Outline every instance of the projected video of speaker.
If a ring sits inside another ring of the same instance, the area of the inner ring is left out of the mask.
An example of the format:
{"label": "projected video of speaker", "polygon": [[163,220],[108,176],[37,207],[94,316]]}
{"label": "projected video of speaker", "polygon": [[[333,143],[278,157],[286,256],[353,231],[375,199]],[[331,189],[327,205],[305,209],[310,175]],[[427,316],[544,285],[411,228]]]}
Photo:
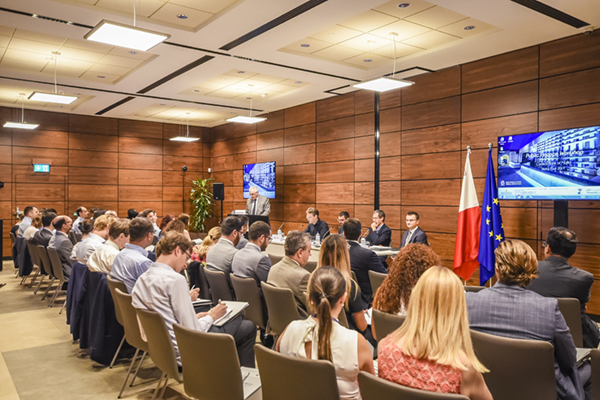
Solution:
{"label": "projected video of speaker", "polygon": [[587,127],[498,137],[498,194],[501,199],[538,200],[600,200],[600,126]]}
{"label": "projected video of speaker", "polygon": [[243,198],[250,198],[249,191],[251,187],[257,187],[259,194],[272,199],[276,197],[276,175],[275,171],[276,163],[274,162],[268,162],[252,164],[247,164],[243,166]]}

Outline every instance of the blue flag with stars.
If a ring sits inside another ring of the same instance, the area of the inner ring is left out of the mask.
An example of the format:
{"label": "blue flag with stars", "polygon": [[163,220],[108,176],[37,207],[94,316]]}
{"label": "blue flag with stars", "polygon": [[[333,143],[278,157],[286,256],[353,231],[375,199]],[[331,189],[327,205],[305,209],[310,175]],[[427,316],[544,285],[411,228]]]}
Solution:
{"label": "blue flag with stars", "polygon": [[489,279],[495,275],[495,250],[501,242],[505,240],[498,196],[498,192],[493,165],[492,154],[492,150],[490,147],[488,155],[488,163],[486,177],[484,197],[482,205],[479,253],[478,259],[480,264],[480,285],[484,285]]}

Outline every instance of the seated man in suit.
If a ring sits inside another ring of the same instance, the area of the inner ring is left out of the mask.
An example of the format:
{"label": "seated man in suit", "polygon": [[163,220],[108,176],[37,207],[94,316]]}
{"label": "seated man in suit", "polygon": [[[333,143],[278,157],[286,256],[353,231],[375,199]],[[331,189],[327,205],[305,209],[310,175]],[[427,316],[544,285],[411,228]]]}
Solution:
{"label": "seated man in suit", "polygon": [[294,294],[300,315],[303,319],[307,317],[307,303],[306,294],[310,273],[304,268],[311,254],[311,242],[310,237],[307,233],[298,231],[290,231],[287,236],[284,244],[285,256],[282,260],[271,267],[268,276],[267,283],[277,287],[291,289]]}
{"label": "seated man in suit", "polygon": [[555,362],[555,372],[557,387],[557,396],[559,400],[584,400],[584,393],[591,390],[590,374],[591,370],[589,363],[584,363],[578,371],[576,356],[577,352],[570,332],[555,298],[547,298],[525,288],[536,276],[538,263],[534,251],[524,242],[514,239],[501,242],[495,252],[496,258],[496,277],[498,281],[493,287],[484,289],[478,292],[466,292],[469,322],[472,329],[489,334],[511,338],[547,341],[554,346]]}
{"label": "seated man in suit", "polygon": [[428,245],[428,242],[426,233],[418,227],[419,223],[419,214],[413,211],[408,211],[406,218],[407,231],[405,231],[402,237],[401,247],[403,247],[410,243],[420,243]]}
{"label": "seated man in suit", "polygon": [[343,228],[345,236],[349,244],[349,249],[351,269],[355,274],[364,300],[370,305],[373,295],[368,272],[370,270],[381,273],[387,273],[386,269],[382,264],[380,258],[370,249],[362,247],[357,241],[361,235],[362,227],[360,221],[354,217],[346,221]]}
{"label": "seated man in suit", "polygon": [[23,214],[23,218],[19,224],[18,230],[15,236],[22,236],[25,231],[31,224],[33,219],[37,216],[38,212],[37,208],[32,206],[28,206],[24,209]]}
{"label": "seated man in suit", "polygon": [[70,257],[73,248],[73,244],[68,237],[68,232],[72,226],[72,219],[67,216],[57,216],[52,223],[55,229],[55,233],[49,242],[48,247],[56,249],[59,255],[61,261],[63,272],[66,279],[71,275],[72,268],[76,261]]}
{"label": "seated man in suit", "polygon": [[207,268],[214,271],[222,271],[228,276],[232,271],[232,265],[233,259],[238,250],[234,247],[239,243],[243,226],[242,220],[238,217],[234,216],[226,217],[221,224],[221,237],[217,243],[210,248],[206,256]]}
{"label": "seated man in suit", "polygon": [[235,248],[239,250],[246,248],[244,247],[248,244],[248,240],[244,235],[247,233],[248,229],[249,220],[248,216],[244,215],[241,215],[237,218],[240,218],[242,222],[242,234],[238,243]]}
{"label": "seated man in suit", "polygon": [[544,249],[545,261],[538,262],[538,278],[531,282],[528,288],[545,297],[568,298],[576,298],[580,301],[583,339],[584,348],[597,348],[600,341],[600,332],[597,325],[585,312],[587,303],[590,299],[592,285],[594,281],[594,275],[588,272],[574,267],[569,264],[569,258],[575,253],[578,240],[574,231],[561,227],[552,227],[548,233]]}
{"label": "seated man in suit", "polygon": [[87,265],[87,260],[96,249],[103,245],[108,237],[110,226],[114,219],[112,216],[102,215],[94,219],[94,226],[93,230],[86,239],[82,240],[78,246],[76,252],[76,257],[79,262]]}
{"label": "seated man in suit", "polygon": [[44,212],[42,216],[42,222],[43,228],[37,231],[31,239],[31,243],[37,245],[41,245],[45,247],[48,247],[50,241],[53,236],[53,230],[54,228],[52,224],[53,220],[57,217],[56,213],[50,212]]}
{"label": "seated man in suit", "polygon": [[131,293],[137,280],[142,274],[148,270],[153,261],[149,259],[149,252],[145,249],[154,241],[154,227],[151,221],[147,218],[141,217],[137,217],[130,222],[129,227],[129,241],[121,251],[115,256],[110,273],[111,277],[124,283],[127,289],[128,293]]}
{"label": "seated man in suit", "polygon": [[86,207],[80,206],[76,211],[78,217],[74,223],[73,222],[72,230],[76,233],[82,234],[80,226],[86,218],[88,218],[89,214],[90,214]]}
{"label": "seated man in suit", "polygon": [[132,305],[136,308],[155,311],[163,317],[175,348],[177,359],[180,364],[180,357],[176,339],[173,330],[173,324],[178,323],[187,328],[203,332],[212,332],[232,335],[235,339],[239,361],[242,366],[251,368],[255,366],[253,348],[256,336],[256,328],[252,322],[244,320],[241,314],[233,318],[221,327],[214,326],[213,322],[226,314],[227,307],[223,304],[219,304],[207,312],[196,313],[191,302],[198,298],[198,289],[189,291],[187,282],[181,271],[187,267],[187,262],[191,257],[193,243],[188,240],[184,234],[173,231],[165,233],[156,246],[157,259],[146,272],[141,275],[135,284],[132,293]]}
{"label": "seated man in suit", "polygon": [[383,246],[388,247],[391,243],[391,238],[392,232],[390,228],[385,224],[385,213],[381,210],[374,210],[372,220],[373,222],[369,228],[366,238],[366,241],[372,246]]}
{"label": "seated man in suit", "polygon": [[343,211],[339,213],[338,218],[339,227],[338,228],[338,234],[343,235],[343,225],[350,217],[349,213],[347,211]]}
{"label": "seated man in suit", "polygon": [[270,203],[269,198],[265,196],[259,195],[258,188],[254,186],[249,189],[250,196],[247,200],[246,212],[249,215],[268,216],[270,213]]}
{"label": "seated man in suit", "polygon": [[270,270],[272,265],[269,256],[261,252],[266,250],[271,238],[271,227],[262,221],[256,221],[251,226],[249,232],[249,241],[243,249],[238,251],[233,258],[232,267],[232,273],[237,276],[251,278],[255,280],[260,290],[261,288],[261,282],[266,282]]}
{"label": "seated man in suit", "polygon": [[101,272],[108,275],[111,271],[114,260],[119,253],[129,242],[129,227],[130,221],[126,219],[116,219],[111,223],[109,230],[108,239],[104,244],[94,251],[88,259],[87,265],[90,271],[95,272]]}
{"label": "seated man in suit", "polygon": [[309,234],[312,240],[314,240],[318,232],[320,236],[320,240],[323,240],[329,233],[329,228],[327,223],[319,218],[319,211],[313,207],[309,207],[306,212],[306,218],[309,224],[304,231]]}

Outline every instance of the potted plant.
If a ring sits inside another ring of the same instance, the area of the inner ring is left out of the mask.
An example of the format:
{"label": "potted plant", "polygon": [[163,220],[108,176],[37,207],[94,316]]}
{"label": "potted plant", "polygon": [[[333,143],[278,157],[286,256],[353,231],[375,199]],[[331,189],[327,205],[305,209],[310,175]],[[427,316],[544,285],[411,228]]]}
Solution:
{"label": "potted plant", "polygon": [[192,181],[193,187],[190,191],[190,203],[194,206],[190,221],[190,229],[200,232],[205,231],[205,221],[212,216],[212,207],[213,203],[212,186],[213,178],[203,179],[198,178],[198,179]]}

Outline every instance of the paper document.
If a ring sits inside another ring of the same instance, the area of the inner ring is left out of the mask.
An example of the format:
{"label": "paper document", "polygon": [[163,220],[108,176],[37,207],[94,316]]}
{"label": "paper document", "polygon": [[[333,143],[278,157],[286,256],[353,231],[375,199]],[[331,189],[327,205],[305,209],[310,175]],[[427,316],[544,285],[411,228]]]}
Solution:
{"label": "paper document", "polygon": [[241,367],[242,378],[243,382],[243,391],[244,399],[246,399],[258,390],[261,386],[261,382],[259,373],[258,369],[255,368]]}
{"label": "paper document", "polygon": [[221,327],[230,320],[234,318],[238,315],[247,307],[248,307],[249,303],[245,302],[229,301],[223,301],[221,302],[227,306],[227,310],[226,314],[222,317],[213,322],[213,325]]}
{"label": "paper document", "polygon": [[591,349],[581,348],[576,348],[577,354],[576,358],[577,362],[577,366],[579,366],[589,359],[591,351]]}
{"label": "paper document", "polygon": [[193,307],[194,306],[203,305],[208,305],[212,304],[212,300],[208,299],[197,299],[197,300],[192,302]]}

